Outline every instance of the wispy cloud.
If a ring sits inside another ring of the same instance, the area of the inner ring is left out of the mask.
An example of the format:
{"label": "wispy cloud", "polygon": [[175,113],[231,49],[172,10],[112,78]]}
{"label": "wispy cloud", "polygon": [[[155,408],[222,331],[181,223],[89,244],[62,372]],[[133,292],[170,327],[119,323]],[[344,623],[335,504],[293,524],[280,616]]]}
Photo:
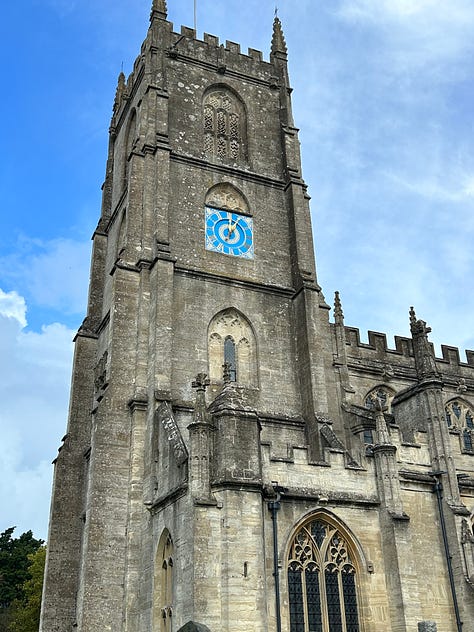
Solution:
{"label": "wispy cloud", "polygon": [[[474,25],[474,4],[469,0],[416,0],[343,0],[337,10],[335,15],[346,21],[361,24],[379,31],[385,40],[381,48],[385,48],[386,55],[390,54],[396,68],[406,71],[431,64],[450,62],[474,47],[472,32]],[[449,81],[451,77],[444,77]]]}

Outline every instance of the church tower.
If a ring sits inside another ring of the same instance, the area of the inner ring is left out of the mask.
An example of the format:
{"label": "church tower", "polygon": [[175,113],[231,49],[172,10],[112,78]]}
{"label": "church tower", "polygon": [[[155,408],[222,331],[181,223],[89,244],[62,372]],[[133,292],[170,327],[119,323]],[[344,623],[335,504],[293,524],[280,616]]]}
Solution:
{"label": "church tower", "polygon": [[[41,632],[119,632],[238,631],[404,632],[433,621],[447,632],[456,631],[453,611],[467,621],[473,610],[472,586],[466,579],[468,562],[474,571],[469,511],[461,497],[449,428],[444,423],[443,381],[437,371],[427,377],[417,372],[416,340],[399,339],[397,351],[389,352],[381,337],[361,346],[356,330],[345,327],[338,295],[332,324],[316,275],[307,189],[302,177],[298,134],[292,115],[286,45],[280,20],[275,16],[269,62],[254,48],[243,54],[238,44],[205,34],[202,42],[190,27],[174,33],[165,0],[153,0],[148,32],[129,78],[120,73],[113,109],[101,215],[94,237],[87,318],[77,332],[68,428],[56,460]],[[454,609],[445,563],[430,467],[433,461],[445,486],[454,582],[457,589]],[[414,553],[423,527],[413,496],[417,490],[424,499],[437,586],[431,596],[423,593],[423,553]],[[468,363],[451,364],[450,383],[474,390],[473,357]],[[473,471],[470,456],[465,449],[462,472]],[[403,477],[403,456],[417,465]],[[423,428],[414,422],[423,398]],[[425,337],[422,352],[436,365]],[[468,497],[474,486],[468,474],[464,490]],[[433,413],[438,430],[424,420]],[[465,396],[464,421],[471,410]],[[398,426],[392,411],[401,410]],[[412,313],[414,332],[420,323]]]}

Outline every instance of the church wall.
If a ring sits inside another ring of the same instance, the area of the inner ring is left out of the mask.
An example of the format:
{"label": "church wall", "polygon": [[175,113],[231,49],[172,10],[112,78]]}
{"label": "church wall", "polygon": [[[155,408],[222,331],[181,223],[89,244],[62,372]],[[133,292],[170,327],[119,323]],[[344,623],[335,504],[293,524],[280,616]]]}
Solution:
{"label": "church wall", "polygon": [[[300,405],[294,376],[296,371],[288,371],[288,366],[294,356],[292,350],[293,341],[288,315],[291,308],[288,299],[274,295],[240,288],[230,284],[209,282],[180,274],[176,278],[176,288],[174,309],[177,314],[174,347],[173,381],[174,395],[178,400],[192,401],[190,382],[196,372],[203,371],[208,373],[207,341],[209,321],[224,308],[235,307],[245,316],[249,315],[256,339],[258,371],[255,382],[258,391],[250,391],[249,396],[256,399],[252,403],[256,408],[270,412],[293,416],[300,414]],[[278,398],[275,398],[275,383],[279,383]]]}
{"label": "church wall", "polygon": [[[418,487],[412,484],[410,488],[402,487],[402,500],[404,509],[410,518],[409,527],[412,546],[410,558],[401,560],[402,566],[401,570],[402,578],[406,577],[406,581],[415,581],[422,619],[443,622],[442,632],[456,632],[456,627],[453,612],[451,595],[447,573],[447,568],[436,499],[429,486]],[[410,624],[415,628],[417,621],[411,621]]]}
{"label": "church wall", "polygon": [[[231,166],[238,166],[271,178],[281,178],[283,166],[281,160],[279,114],[279,91],[268,88],[268,82],[275,82],[275,72],[270,64],[257,64],[260,71],[256,73],[256,66],[247,56],[229,53],[226,57],[227,72],[218,75],[213,68],[210,72],[203,71],[202,67],[176,60],[169,60],[168,71],[168,85],[170,92],[169,109],[170,113],[169,124],[170,143],[175,153],[204,158],[203,122],[201,106],[206,89],[213,86],[221,86],[233,90],[243,103],[247,116],[248,160],[235,164],[224,160]],[[188,40],[184,45],[188,44],[193,53],[200,48],[200,42]],[[249,70],[251,74],[247,79],[245,75]],[[268,160],[268,156],[272,156],[274,160]],[[256,80],[256,74],[261,76]]]}
{"label": "church wall", "polygon": [[[171,203],[173,220],[171,228],[173,251],[178,260],[178,265],[194,268],[198,267],[212,273],[221,274],[267,284],[287,287],[291,286],[290,254],[288,224],[283,191],[278,187],[255,183],[230,175],[213,176],[203,168],[198,170],[193,166],[172,163],[171,177],[176,184],[176,195]],[[248,201],[254,225],[254,239],[255,257],[249,260],[223,256],[219,254],[205,250],[205,241],[204,202],[207,191],[218,182],[229,182],[242,192]],[[269,234],[273,235],[271,241],[266,240]]]}

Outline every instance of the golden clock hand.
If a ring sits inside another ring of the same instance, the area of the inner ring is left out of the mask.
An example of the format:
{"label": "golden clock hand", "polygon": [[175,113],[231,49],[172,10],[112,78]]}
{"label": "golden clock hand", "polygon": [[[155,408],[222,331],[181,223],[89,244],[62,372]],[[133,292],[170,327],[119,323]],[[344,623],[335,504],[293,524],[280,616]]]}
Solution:
{"label": "golden clock hand", "polygon": [[230,237],[233,231],[232,230],[232,218],[231,215],[228,219],[228,227],[227,225],[228,232],[226,236],[225,237],[226,242]]}
{"label": "golden clock hand", "polygon": [[225,239],[228,240],[231,236],[235,230],[240,218],[237,218],[233,226],[232,223],[232,217],[230,217],[229,220],[228,229],[228,233]]}
{"label": "golden clock hand", "polygon": [[241,218],[237,218],[237,220],[236,220],[234,225],[233,226],[232,228],[231,226],[230,233],[233,233],[235,230],[240,219]]}

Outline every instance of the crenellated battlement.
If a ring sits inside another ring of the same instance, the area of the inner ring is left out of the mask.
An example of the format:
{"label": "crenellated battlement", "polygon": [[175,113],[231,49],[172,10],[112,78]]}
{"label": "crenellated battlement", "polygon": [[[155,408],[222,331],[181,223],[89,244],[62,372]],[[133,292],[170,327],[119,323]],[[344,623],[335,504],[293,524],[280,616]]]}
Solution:
{"label": "crenellated battlement", "polygon": [[161,48],[170,61],[180,61],[204,67],[222,77],[228,76],[240,79],[244,78],[251,82],[260,84],[275,90],[279,87],[278,69],[269,61],[264,60],[262,52],[249,47],[247,54],[242,52],[240,44],[226,40],[225,45],[220,43],[219,37],[205,32],[202,40],[196,38],[196,29],[182,25],[179,33],[174,31],[173,23],[167,21],[169,32],[166,37],[166,45],[161,41],[155,41],[156,36],[148,37],[142,44],[140,54],[136,57],[132,70],[123,84],[118,86],[114,109],[114,115],[112,127],[117,127],[119,123],[118,113],[127,110],[121,107],[130,101],[141,80],[143,75],[142,71],[147,64],[147,49],[150,45],[152,51]]}
{"label": "crenellated battlement", "polygon": [[275,70],[272,63],[263,59],[263,52],[249,47],[247,53],[242,53],[240,44],[226,39],[225,45],[220,43],[219,37],[208,33],[204,33],[203,40],[197,39],[195,29],[181,25],[181,33],[171,32],[170,56],[177,58],[181,55],[187,58],[194,59],[208,65],[210,59],[215,58],[217,71],[224,74],[228,68],[254,77],[257,73],[257,78],[267,81],[274,76]]}
{"label": "crenellated battlement", "polygon": [[369,330],[368,333],[368,343],[362,343],[360,335],[360,329],[353,327],[345,326],[346,344],[351,347],[360,349],[369,350],[391,354],[395,354],[409,358],[413,358],[413,350],[412,339],[405,337],[395,336],[395,349],[389,348],[386,334]]}
{"label": "crenellated battlement", "polygon": [[[413,348],[413,344],[411,338],[399,336],[394,336],[395,348],[389,348],[387,341],[387,334],[368,330],[368,343],[361,342],[360,332],[358,328],[345,326],[346,346],[352,348],[357,355],[362,351],[374,352],[380,354],[396,355],[402,358],[412,361],[414,357]],[[465,350],[466,361],[461,360],[459,349],[455,347],[447,345],[441,345],[442,354],[441,358],[435,356],[436,362],[453,366],[468,367],[474,367],[474,351],[470,350]],[[434,354],[434,347],[431,343],[431,347]]]}

